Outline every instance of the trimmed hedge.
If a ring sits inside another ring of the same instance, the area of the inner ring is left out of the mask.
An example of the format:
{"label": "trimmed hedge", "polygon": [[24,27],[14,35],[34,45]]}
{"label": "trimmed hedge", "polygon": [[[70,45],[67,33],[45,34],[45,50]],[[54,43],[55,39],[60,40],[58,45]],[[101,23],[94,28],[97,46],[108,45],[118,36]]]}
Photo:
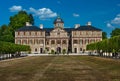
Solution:
{"label": "trimmed hedge", "polygon": [[24,45],[20,45],[8,42],[6,42],[0,41],[0,53],[3,54],[1,53],[11,54],[9,53],[13,54],[17,52],[26,51],[30,51],[30,49],[31,51],[30,46]]}
{"label": "trimmed hedge", "polygon": [[89,50],[95,51],[94,50],[100,51],[101,50],[105,52],[105,51],[108,52],[113,52],[113,50],[117,52],[120,52],[120,36],[115,36],[117,37],[113,37],[109,39],[106,39],[102,41],[96,43],[88,44],[86,49]]}

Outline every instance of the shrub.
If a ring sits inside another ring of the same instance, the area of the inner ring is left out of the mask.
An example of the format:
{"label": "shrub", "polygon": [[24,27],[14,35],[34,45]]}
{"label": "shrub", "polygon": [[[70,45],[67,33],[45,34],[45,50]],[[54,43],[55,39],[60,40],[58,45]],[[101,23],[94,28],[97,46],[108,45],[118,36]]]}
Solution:
{"label": "shrub", "polygon": [[51,53],[51,54],[55,54],[55,52],[52,48]]}
{"label": "shrub", "polygon": [[66,49],[63,49],[62,52],[64,55],[66,53]]}

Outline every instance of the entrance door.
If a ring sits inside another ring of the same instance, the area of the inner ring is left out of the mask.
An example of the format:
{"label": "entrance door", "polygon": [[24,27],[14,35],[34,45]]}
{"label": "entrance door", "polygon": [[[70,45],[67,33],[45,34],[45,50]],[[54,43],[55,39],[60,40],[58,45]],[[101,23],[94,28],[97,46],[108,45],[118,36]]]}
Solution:
{"label": "entrance door", "polygon": [[82,48],[80,48],[80,51],[82,51]]}
{"label": "entrance door", "polygon": [[77,48],[74,48],[74,52],[77,53]]}
{"label": "entrance door", "polygon": [[40,53],[43,53],[43,48],[40,48]]}
{"label": "entrance door", "polygon": [[59,47],[57,47],[57,53],[61,53],[61,48]]}

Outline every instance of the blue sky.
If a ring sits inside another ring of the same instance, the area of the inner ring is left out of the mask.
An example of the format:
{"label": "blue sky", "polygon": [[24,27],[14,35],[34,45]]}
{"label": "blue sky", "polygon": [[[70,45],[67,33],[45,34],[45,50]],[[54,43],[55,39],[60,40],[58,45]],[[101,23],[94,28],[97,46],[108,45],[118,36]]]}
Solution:
{"label": "blue sky", "polygon": [[120,0],[2,0],[4,1],[0,2],[0,12],[1,10],[0,19],[0,26],[4,24],[8,24],[9,22],[9,17],[14,15],[15,14],[19,11],[21,10],[25,10],[29,13],[33,14],[35,21],[35,25],[38,26],[41,24],[45,25],[43,26],[46,27],[53,27],[53,22],[57,15],[58,13],[64,21],[65,27],[74,27],[75,24],[86,25],[87,22],[90,21],[92,22],[92,25],[103,30],[103,31],[107,32],[108,36],[109,37],[112,30],[117,27],[120,28]]}

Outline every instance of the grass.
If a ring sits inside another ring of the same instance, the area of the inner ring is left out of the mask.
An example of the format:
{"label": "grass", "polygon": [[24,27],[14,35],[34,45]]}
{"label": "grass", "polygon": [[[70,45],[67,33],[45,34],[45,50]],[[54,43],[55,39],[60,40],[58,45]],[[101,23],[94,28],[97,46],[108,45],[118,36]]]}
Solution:
{"label": "grass", "polygon": [[45,56],[39,57],[39,56],[37,57],[29,57],[18,59],[11,60],[7,61],[1,61],[0,64],[0,81],[120,81],[120,60],[109,59],[97,57],[85,56]]}

